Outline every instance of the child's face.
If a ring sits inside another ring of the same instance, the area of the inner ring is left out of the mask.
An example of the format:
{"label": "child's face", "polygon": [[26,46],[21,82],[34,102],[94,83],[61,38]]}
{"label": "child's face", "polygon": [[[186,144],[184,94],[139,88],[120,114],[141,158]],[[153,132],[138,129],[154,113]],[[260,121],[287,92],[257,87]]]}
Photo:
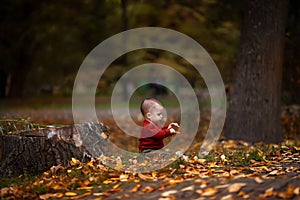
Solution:
{"label": "child's face", "polygon": [[154,106],[150,108],[149,112],[147,114],[147,119],[154,123],[154,124],[158,125],[162,125],[164,120],[163,119],[163,115],[164,109],[161,105],[157,104],[154,105]]}

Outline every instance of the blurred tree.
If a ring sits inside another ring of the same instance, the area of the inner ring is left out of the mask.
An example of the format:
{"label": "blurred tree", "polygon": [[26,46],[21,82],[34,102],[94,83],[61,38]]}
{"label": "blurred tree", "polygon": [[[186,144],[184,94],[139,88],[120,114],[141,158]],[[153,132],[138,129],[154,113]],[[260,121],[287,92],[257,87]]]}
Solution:
{"label": "blurred tree", "polygon": [[[37,0],[15,1],[3,0],[0,9],[0,38],[1,44],[0,49],[1,53],[0,60],[1,76],[5,76],[0,83],[0,91],[8,90],[9,96],[37,95],[42,88],[52,91],[54,86],[58,88],[60,93],[71,94],[76,73],[84,57],[98,44],[107,37],[126,29],[147,26],[154,26],[175,29],[190,36],[199,42],[213,57],[226,81],[230,80],[232,66],[235,61],[235,53],[239,38],[239,20],[240,4],[233,0],[222,1],[218,0],[213,1],[209,0],[194,1],[156,0],[151,1],[133,0],[107,0],[103,1],[93,0],[76,0],[72,1],[64,0],[55,0],[46,2]],[[195,76],[194,69],[180,58],[162,52],[150,51],[148,52],[137,52],[132,56],[126,56],[126,63],[131,67],[148,61],[169,63],[184,74],[196,87],[199,76]],[[106,74],[99,84],[108,89],[127,69],[121,59],[115,64],[113,73]]]}
{"label": "blurred tree", "polygon": [[289,9],[289,13],[287,29],[286,37],[284,69],[283,70],[283,103],[288,104],[294,104],[292,103],[300,104],[300,58],[300,18],[300,0],[290,0]]}
{"label": "blurred tree", "polygon": [[[132,27],[155,26],[173,29],[188,35],[197,41],[205,48],[215,61],[226,82],[231,81],[232,67],[236,60],[235,57],[239,39],[240,14],[241,10],[241,4],[239,1],[229,0],[224,1],[220,0],[211,1],[211,0],[192,1],[174,0],[156,0],[152,1],[137,1],[140,3],[128,4],[129,26]],[[161,62],[163,59],[165,65],[166,62],[184,74],[187,78],[193,82],[197,82],[199,78],[192,67],[182,60],[175,57],[177,56],[170,57],[169,54],[159,53],[160,54],[145,55],[152,59],[152,62]]]}
{"label": "blurred tree", "polygon": [[246,6],[242,30],[241,31],[241,41],[233,86],[231,95],[229,108],[224,136],[228,139],[242,140],[250,142],[258,142],[277,143],[283,140],[283,135],[281,129],[281,122],[280,118],[281,110],[281,93],[284,38],[286,18],[288,6],[288,2],[280,0],[246,0]]}
{"label": "blurred tree", "polygon": [[26,78],[32,64],[33,57],[36,50],[36,44],[34,40],[34,35],[35,33],[34,26],[38,16],[36,16],[34,10],[38,10],[41,4],[40,2],[36,2],[32,0],[24,1],[14,1],[4,0],[0,8],[1,17],[0,24],[1,29],[0,40],[1,45],[0,48],[1,53],[0,62],[1,67],[6,77],[6,82],[2,81],[1,84],[8,84],[0,87],[7,87],[7,96],[14,97],[20,97],[24,89]]}
{"label": "blurred tree", "polygon": [[61,86],[61,88],[72,87],[76,72],[85,56],[89,51],[105,38],[121,30],[110,25],[115,23],[116,19],[108,17],[113,13],[114,7],[104,1],[90,0],[84,1],[76,0],[71,2],[56,0],[49,2],[43,2],[35,0],[17,1],[12,1],[4,0],[0,9],[0,22],[1,28],[0,39],[1,43],[0,50],[2,53],[0,59],[1,68],[7,76],[7,81],[0,86],[8,88],[8,96],[13,97],[19,97],[26,93],[26,95],[32,95],[44,85],[55,86]]}

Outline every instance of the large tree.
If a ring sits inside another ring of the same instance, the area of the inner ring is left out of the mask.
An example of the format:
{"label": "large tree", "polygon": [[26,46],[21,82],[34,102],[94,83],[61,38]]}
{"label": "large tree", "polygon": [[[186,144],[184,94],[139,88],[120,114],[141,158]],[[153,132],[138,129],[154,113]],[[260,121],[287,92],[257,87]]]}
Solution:
{"label": "large tree", "polygon": [[245,0],[246,6],[244,13],[244,17],[241,32],[241,37],[235,75],[233,82],[230,98],[230,102],[224,135],[226,139],[242,140],[250,142],[257,142],[262,141],[268,143],[276,143],[283,140],[283,135],[281,129],[281,122],[280,118],[281,108],[282,67],[285,29],[285,25],[288,7],[288,1],[284,0]]}

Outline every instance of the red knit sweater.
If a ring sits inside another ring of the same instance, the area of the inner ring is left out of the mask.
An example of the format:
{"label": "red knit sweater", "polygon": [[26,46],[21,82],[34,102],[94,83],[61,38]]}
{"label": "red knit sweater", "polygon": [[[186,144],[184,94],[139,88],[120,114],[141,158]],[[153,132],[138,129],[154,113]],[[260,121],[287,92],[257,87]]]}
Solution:
{"label": "red knit sweater", "polygon": [[145,119],[142,126],[141,137],[139,140],[139,148],[140,152],[144,150],[145,149],[154,149],[154,150],[163,148],[164,147],[163,140],[166,137],[173,135],[167,127],[168,126],[160,127],[152,123]]}

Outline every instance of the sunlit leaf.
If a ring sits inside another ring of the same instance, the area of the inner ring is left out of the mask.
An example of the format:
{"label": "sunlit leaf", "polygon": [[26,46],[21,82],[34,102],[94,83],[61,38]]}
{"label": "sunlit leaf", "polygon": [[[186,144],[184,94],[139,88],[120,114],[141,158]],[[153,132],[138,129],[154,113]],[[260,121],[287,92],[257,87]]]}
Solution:
{"label": "sunlit leaf", "polygon": [[233,200],[234,198],[233,199],[232,194],[228,194],[228,195],[222,197],[220,200]]}
{"label": "sunlit leaf", "polygon": [[130,191],[131,192],[136,192],[143,186],[141,184],[137,184],[137,185],[133,187]]}
{"label": "sunlit leaf", "polygon": [[57,194],[48,193],[46,194],[40,195],[39,198],[43,200],[46,199],[57,197]]}
{"label": "sunlit leaf", "polygon": [[202,193],[203,196],[211,196],[215,195],[218,191],[217,188],[211,187],[209,188],[205,188]]}
{"label": "sunlit leaf", "polygon": [[73,196],[77,196],[77,193],[73,192],[66,192],[65,195],[66,196],[72,197]]}
{"label": "sunlit leaf", "polygon": [[177,190],[168,190],[170,191],[166,191],[161,194],[162,197],[167,197],[178,192]]}
{"label": "sunlit leaf", "polygon": [[155,190],[155,186],[146,186],[143,190],[142,188],[142,192],[145,193],[149,193],[154,191]]}
{"label": "sunlit leaf", "polygon": [[228,187],[228,191],[231,193],[237,192],[241,190],[240,189],[246,185],[246,183],[234,183]]}

